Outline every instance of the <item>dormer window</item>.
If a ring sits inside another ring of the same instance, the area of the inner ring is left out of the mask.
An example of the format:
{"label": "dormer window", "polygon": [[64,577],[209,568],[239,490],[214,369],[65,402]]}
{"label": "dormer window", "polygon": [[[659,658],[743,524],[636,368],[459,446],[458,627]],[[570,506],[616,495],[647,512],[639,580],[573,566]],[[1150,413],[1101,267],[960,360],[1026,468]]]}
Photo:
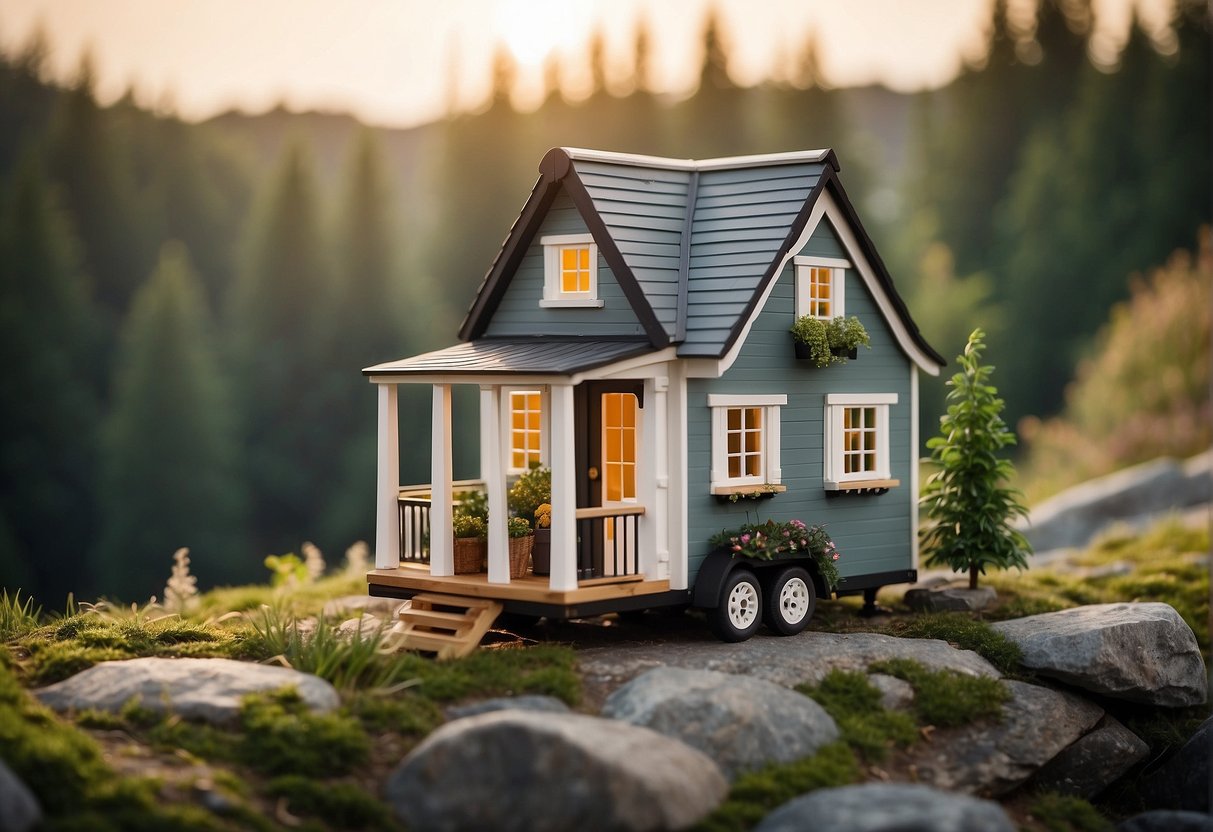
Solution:
{"label": "dormer window", "polygon": [[540,243],[544,247],[545,265],[544,295],[540,302],[540,307],[602,307],[604,302],[598,297],[597,273],[598,250],[590,234],[578,235],[557,235],[541,237]]}
{"label": "dormer window", "polygon": [[794,258],[796,273],[796,317],[806,316],[826,320],[845,315],[844,306],[845,271],[851,265],[848,261],[832,258],[799,256]]}

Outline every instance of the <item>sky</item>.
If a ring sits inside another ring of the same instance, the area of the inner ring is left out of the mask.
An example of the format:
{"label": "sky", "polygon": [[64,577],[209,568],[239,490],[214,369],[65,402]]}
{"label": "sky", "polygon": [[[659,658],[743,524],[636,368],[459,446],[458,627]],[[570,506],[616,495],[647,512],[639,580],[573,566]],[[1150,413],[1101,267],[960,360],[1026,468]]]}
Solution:
{"label": "sky", "polygon": [[[108,104],[132,88],[139,104],[197,121],[233,108],[256,113],[284,103],[291,110],[345,111],[375,125],[408,126],[442,117],[451,101],[474,109],[488,94],[493,52],[504,44],[521,66],[514,102],[523,110],[542,101],[544,62],[554,54],[561,63],[566,95],[574,99],[587,92],[586,46],[595,27],[602,30],[618,84],[630,68],[637,21],[644,18],[651,32],[654,90],[677,95],[692,92],[702,56],[701,36],[709,8],[716,7],[727,32],[734,80],[744,85],[779,76],[809,39],[814,38],[823,72],[836,87],[880,82],[901,92],[943,85],[980,50],[992,0],[531,0],[89,0],[0,0],[0,48],[12,54],[41,29],[50,47],[48,74],[62,82],[74,76],[86,51],[93,57],[99,98]],[[1170,0],[1092,0],[1098,20],[1092,47],[1099,59],[1113,60],[1134,9],[1154,34],[1165,30]],[[1028,21],[1034,0],[1011,0],[1012,12]]]}

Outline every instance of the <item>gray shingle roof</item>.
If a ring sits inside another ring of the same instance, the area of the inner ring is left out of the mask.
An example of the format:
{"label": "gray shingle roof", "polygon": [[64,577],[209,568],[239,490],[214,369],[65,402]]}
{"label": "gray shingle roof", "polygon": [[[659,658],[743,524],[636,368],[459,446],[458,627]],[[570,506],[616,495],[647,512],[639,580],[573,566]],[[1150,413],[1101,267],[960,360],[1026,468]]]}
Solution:
{"label": "gray shingle roof", "polygon": [[567,375],[601,366],[650,351],[654,348],[645,340],[602,340],[571,338],[482,339],[401,360],[376,365],[362,370],[365,375],[458,375],[539,374]]}

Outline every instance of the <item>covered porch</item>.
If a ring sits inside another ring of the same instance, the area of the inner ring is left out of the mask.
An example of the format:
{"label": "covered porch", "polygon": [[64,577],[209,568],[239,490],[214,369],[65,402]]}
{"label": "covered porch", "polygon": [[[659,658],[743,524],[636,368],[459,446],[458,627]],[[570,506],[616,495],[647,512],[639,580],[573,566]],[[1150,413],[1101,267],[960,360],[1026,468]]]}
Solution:
{"label": "covered porch", "polygon": [[[378,387],[378,465],[375,567],[367,576],[373,593],[407,596],[420,592],[446,592],[499,600],[513,606],[574,607],[616,599],[670,592],[668,436],[668,382],[663,363],[648,344],[622,340],[559,342],[515,339],[473,342],[364,371]],[[526,467],[539,462],[551,471],[550,567],[548,573],[511,577],[507,528],[509,486]],[[432,388],[430,483],[400,487],[400,436],[397,385],[426,384]],[[451,524],[462,494],[480,490],[488,505],[487,568],[479,573],[456,574]],[[452,435],[452,386],[472,383],[478,388],[480,476],[476,481],[453,481],[452,450],[457,438]],[[518,398],[527,400],[520,417]]]}

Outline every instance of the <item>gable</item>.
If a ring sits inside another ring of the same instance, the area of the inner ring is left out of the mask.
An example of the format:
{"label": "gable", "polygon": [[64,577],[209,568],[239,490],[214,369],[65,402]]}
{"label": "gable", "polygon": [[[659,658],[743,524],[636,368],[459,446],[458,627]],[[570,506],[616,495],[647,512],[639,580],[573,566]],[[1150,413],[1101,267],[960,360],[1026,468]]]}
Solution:
{"label": "gable", "polygon": [[598,298],[604,302],[600,308],[541,308],[539,301],[544,297],[544,248],[540,240],[550,235],[590,234],[590,229],[566,189],[561,186],[527,247],[484,332],[485,337],[508,337],[541,335],[602,337],[607,336],[645,336],[645,331],[624,293],[613,271],[600,250],[597,255]]}

